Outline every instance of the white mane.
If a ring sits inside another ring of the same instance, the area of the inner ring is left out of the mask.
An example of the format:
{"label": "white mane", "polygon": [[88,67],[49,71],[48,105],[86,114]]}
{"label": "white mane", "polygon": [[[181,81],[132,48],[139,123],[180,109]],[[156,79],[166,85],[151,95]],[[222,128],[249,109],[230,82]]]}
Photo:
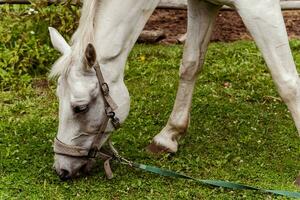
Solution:
{"label": "white mane", "polygon": [[62,55],[53,65],[49,76],[52,77],[50,78],[57,77],[63,75],[67,75],[70,70],[71,65],[72,67],[72,62],[76,59],[85,57],[84,56],[84,52],[86,48],[89,43],[94,43],[94,26],[95,16],[97,12],[99,4],[99,0],[89,0],[84,2],[82,10],[82,14],[79,22],[79,26],[76,31],[73,35],[71,41],[71,49],[72,49],[71,53]]}

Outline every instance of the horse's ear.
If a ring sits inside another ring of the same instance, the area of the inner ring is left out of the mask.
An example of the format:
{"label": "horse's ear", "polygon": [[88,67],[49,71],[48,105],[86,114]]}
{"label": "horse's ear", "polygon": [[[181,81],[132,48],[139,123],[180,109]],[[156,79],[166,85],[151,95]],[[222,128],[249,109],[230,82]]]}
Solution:
{"label": "horse's ear", "polygon": [[87,46],[86,50],[85,51],[85,56],[87,63],[87,64],[89,67],[93,67],[94,63],[95,65],[96,59],[96,51],[94,47],[90,42]]}
{"label": "horse's ear", "polygon": [[50,27],[48,28],[49,30],[51,41],[53,45],[53,47],[61,53],[63,54],[67,54],[67,53],[71,52],[71,48],[69,44],[67,43],[63,37],[55,28]]}

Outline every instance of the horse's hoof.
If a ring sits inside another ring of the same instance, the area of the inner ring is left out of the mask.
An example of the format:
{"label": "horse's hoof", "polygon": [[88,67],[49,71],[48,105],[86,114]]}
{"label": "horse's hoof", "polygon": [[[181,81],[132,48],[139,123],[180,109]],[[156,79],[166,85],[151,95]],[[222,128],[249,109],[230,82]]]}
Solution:
{"label": "horse's hoof", "polygon": [[294,183],[296,186],[300,187],[300,174],[296,179]]}
{"label": "horse's hoof", "polygon": [[174,152],[170,151],[171,150],[161,145],[157,144],[153,142],[150,143],[152,144],[149,144],[146,148],[147,151],[153,154],[159,155],[161,154],[168,153],[172,153]]}

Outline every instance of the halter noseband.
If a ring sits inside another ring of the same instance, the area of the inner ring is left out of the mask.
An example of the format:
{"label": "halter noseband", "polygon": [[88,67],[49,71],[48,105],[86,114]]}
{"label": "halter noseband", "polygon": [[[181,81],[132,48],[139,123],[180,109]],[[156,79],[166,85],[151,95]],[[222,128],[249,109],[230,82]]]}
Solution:
{"label": "halter noseband", "polygon": [[109,86],[105,81],[98,62],[97,62],[92,66],[96,72],[96,74],[98,81],[100,90],[103,96],[104,103],[105,107],[105,116],[104,121],[101,125],[98,132],[95,137],[89,149],[78,146],[65,144],[56,137],[54,140],[54,152],[57,154],[75,157],[90,158],[94,158],[97,156],[99,156],[105,160],[112,158],[110,156],[100,151],[102,147],[110,137],[111,133],[106,133],[105,131],[107,126],[110,120],[115,129],[120,128],[120,123],[119,119],[115,115],[115,111],[118,107],[116,103],[113,100],[109,93]]}

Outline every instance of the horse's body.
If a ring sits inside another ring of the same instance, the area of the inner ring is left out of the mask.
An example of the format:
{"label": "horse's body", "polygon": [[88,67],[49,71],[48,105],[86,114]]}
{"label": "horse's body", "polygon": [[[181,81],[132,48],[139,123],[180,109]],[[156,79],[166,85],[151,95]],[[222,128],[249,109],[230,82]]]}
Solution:
{"label": "horse's body", "polygon": [[[72,39],[72,48],[68,45],[55,29],[49,29],[54,47],[64,55],[54,66],[51,74],[59,77],[58,95],[60,100],[58,139],[66,144],[89,148],[93,140],[93,133],[97,132],[104,118],[104,105],[102,97],[98,90],[99,86],[93,69],[86,67],[84,60],[84,51],[88,43],[93,43],[97,51],[97,57],[106,81],[110,87],[111,95],[118,105],[116,112],[122,123],[129,113],[129,95],[123,81],[124,67],[128,55],[146,22],[160,0],[85,0],[79,27]],[[165,127],[153,140],[149,150],[156,152],[161,151],[176,152],[179,138],[185,133],[188,127],[190,110],[193,90],[198,73],[203,65],[204,59],[216,16],[222,5],[227,5],[236,9],[239,13],[262,53],[268,66],[279,92],[289,109],[295,122],[298,132],[300,132],[300,85],[298,76],[292,56],[280,7],[279,0],[188,0],[188,22],[187,35],[182,62],[180,68],[180,82],[173,110]],[[55,155],[55,168],[59,175],[66,177],[74,177],[83,165],[85,170],[89,169],[90,161],[61,155]],[[113,127],[109,125],[106,131],[112,131]]]}

